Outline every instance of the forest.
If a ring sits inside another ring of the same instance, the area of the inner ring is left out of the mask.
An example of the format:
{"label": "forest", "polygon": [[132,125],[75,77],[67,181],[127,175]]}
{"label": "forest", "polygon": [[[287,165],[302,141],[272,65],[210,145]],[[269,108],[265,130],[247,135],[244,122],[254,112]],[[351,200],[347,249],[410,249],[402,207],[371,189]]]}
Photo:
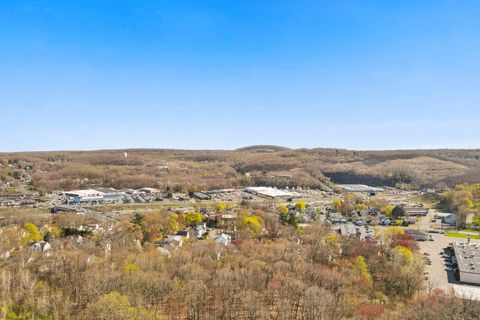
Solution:
{"label": "forest", "polygon": [[128,188],[155,187],[163,190],[169,187],[174,191],[185,192],[197,185],[202,191],[223,188],[234,188],[259,185],[319,188],[325,190],[335,189],[335,183],[360,183],[379,186],[390,186],[405,189],[432,188],[445,189],[461,183],[472,183],[480,181],[480,150],[410,150],[388,151],[361,151],[338,149],[291,149],[274,146],[254,146],[235,150],[178,150],[142,149],[87,151],[0,153],[0,183],[8,183],[14,188],[17,183],[27,182],[31,189],[44,193],[59,190],[111,187],[118,189]]}
{"label": "forest", "polygon": [[[60,214],[48,218],[15,214],[3,221],[0,234],[0,246],[2,262],[0,270],[1,292],[1,317],[8,319],[313,319],[477,319],[480,312],[480,305],[476,302],[458,299],[447,293],[434,288],[423,278],[424,261],[415,241],[400,228],[392,227],[383,232],[380,242],[361,241],[355,238],[342,238],[323,225],[315,224],[303,229],[283,221],[280,213],[258,205],[258,207],[236,208],[238,217],[234,222],[238,235],[229,246],[216,244],[207,238],[203,240],[187,239],[182,247],[173,248],[160,246],[166,235],[198,222],[196,214],[181,214],[165,210],[126,217],[114,225],[103,225],[93,231],[81,232],[82,227],[98,222],[87,216]],[[33,252],[30,243],[47,239],[53,246],[48,252]]]}

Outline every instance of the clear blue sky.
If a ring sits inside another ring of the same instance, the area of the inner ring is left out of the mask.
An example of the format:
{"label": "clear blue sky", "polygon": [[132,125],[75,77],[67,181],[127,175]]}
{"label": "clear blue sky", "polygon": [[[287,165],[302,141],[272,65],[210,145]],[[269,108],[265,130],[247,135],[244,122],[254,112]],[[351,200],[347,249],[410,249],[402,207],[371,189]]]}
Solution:
{"label": "clear blue sky", "polygon": [[14,1],[1,0],[0,8],[0,151],[120,148],[131,147],[217,149],[230,149],[253,144],[274,144],[292,147],[337,147],[365,149],[480,147],[480,1],[387,1],[219,0],[215,1],[151,0]]}

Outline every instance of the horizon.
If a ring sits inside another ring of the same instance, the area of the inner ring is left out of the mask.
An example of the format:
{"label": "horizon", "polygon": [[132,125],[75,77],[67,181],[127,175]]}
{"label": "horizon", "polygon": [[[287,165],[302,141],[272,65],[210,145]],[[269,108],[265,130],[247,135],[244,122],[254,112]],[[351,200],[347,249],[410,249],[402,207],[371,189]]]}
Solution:
{"label": "horizon", "polygon": [[215,152],[228,151],[226,152],[244,151],[241,149],[263,148],[267,148],[269,147],[295,151],[304,150],[339,150],[359,152],[386,152],[390,151],[394,152],[411,151],[439,151],[444,150],[461,151],[465,150],[469,151],[480,150],[480,148],[425,148],[403,149],[354,149],[330,147],[295,147],[295,148],[277,145],[249,145],[232,149],[194,149],[172,148],[141,147],[139,148],[135,147],[119,148],[107,149],[109,148],[101,149],[82,149],[50,150],[31,150],[9,151],[0,151],[0,154],[34,153],[51,153],[74,152],[72,153],[81,152],[108,152],[117,151],[122,152],[127,151],[131,152],[138,151],[190,151],[194,152],[199,151],[211,151]]}
{"label": "horizon", "polygon": [[248,145],[279,145],[298,148],[318,146],[354,150],[474,149],[480,148],[480,93],[480,65],[476,54],[480,49],[480,3],[468,1],[459,5],[450,1],[343,3],[307,1],[264,3],[245,1],[192,3],[188,1],[170,2],[121,0],[122,1],[84,2],[75,6],[64,3],[42,3],[34,1],[13,1],[0,4],[0,96],[1,134],[0,152],[55,150],[86,150],[140,148],[156,148],[193,150],[234,149]]}

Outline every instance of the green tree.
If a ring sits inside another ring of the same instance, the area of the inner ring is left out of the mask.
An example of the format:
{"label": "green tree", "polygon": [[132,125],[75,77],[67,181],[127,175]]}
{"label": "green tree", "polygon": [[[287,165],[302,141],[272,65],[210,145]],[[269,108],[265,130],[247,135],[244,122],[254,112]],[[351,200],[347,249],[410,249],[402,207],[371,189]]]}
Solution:
{"label": "green tree", "polygon": [[132,223],[139,226],[141,229],[145,229],[145,219],[144,215],[143,215],[139,213],[135,213],[134,217],[132,218],[131,223]]}
{"label": "green tree", "polygon": [[44,237],[44,241],[48,242],[52,242],[54,240],[54,236],[52,232],[49,231],[45,233]]}
{"label": "green tree", "polygon": [[26,223],[23,227],[24,237],[23,235],[22,242],[24,244],[28,244],[28,243],[42,240],[42,238],[39,232],[37,227],[32,223]]}
{"label": "green tree", "polygon": [[171,189],[168,185],[166,188],[166,197],[167,199],[171,199],[173,198],[173,194]]}
{"label": "green tree", "polygon": [[288,225],[289,224],[293,226],[298,227],[298,218],[296,212],[293,212],[293,211],[289,213],[288,221]]}
{"label": "green tree", "polygon": [[203,218],[201,214],[197,212],[187,212],[189,213],[185,214],[185,222],[187,226],[191,226],[192,227],[203,221]]}
{"label": "green tree", "polygon": [[392,211],[392,216],[396,219],[400,218],[401,217],[405,216],[406,212],[405,207],[396,205],[398,206],[395,206]]}

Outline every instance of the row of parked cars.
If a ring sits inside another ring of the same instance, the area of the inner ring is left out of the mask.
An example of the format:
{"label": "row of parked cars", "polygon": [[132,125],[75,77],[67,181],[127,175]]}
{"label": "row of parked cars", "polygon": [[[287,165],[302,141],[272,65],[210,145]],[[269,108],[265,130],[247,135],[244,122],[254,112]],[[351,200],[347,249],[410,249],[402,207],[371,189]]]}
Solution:
{"label": "row of parked cars", "polygon": [[453,274],[455,278],[458,282],[460,278],[459,275],[458,261],[454,254],[454,252],[453,247],[449,246],[439,253],[441,254],[444,259],[445,267],[445,271],[449,272],[453,272]]}

